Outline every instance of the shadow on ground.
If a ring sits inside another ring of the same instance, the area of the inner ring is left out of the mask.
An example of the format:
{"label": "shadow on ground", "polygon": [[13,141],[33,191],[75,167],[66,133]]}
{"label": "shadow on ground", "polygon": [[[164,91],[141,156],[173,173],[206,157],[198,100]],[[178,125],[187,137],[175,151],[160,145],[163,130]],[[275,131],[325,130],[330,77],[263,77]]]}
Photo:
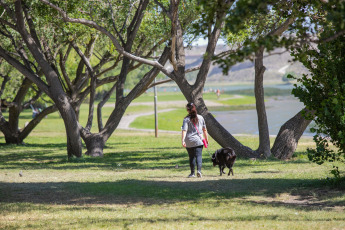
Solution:
{"label": "shadow on ground", "polygon": [[[40,204],[120,204],[129,205],[137,203],[142,203],[145,205],[152,205],[166,203],[173,203],[183,201],[193,201],[206,200],[224,201],[228,202],[234,199],[240,199],[240,202],[248,202],[254,205],[261,205],[284,206],[295,209],[316,210],[322,208],[345,207],[345,201],[330,201],[330,198],[342,197],[345,191],[331,190],[321,185],[319,180],[303,179],[259,179],[235,179],[205,180],[191,179],[190,181],[178,182],[158,180],[124,180],[113,182],[77,182],[21,183],[0,183],[0,203],[12,203],[16,202]],[[284,193],[288,194],[294,199],[290,202],[280,201],[275,198]],[[262,202],[248,197],[266,197]]]}
{"label": "shadow on ground", "polygon": [[[104,149],[105,152],[104,157],[100,158],[85,156],[79,159],[68,160],[66,155],[60,153],[66,149],[65,143],[51,143],[47,144],[28,144],[24,146],[10,145],[0,145],[0,168],[25,170],[32,169],[41,169],[43,168],[60,170],[97,168],[102,169],[119,169],[119,165],[123,169],[166,169],[173,168],[177,165],[189,165],[186,151],[182,148],[168,146],[163,148],[159,147],[144,147],[133,150],[122,150],[124,145],[129,145],[132,143],[126,143],[108,144]],[[238,161],[242,158],[237,158],[236,167],[251,167],[257,162],[245,161]],[[207,151],[203,151],[203,161],[206,166],[211,166],[211,160]],[[270,165],[281,164],[285,162],[275,159],[269,159]],[[293,164],[306,164],[306,161],[299,161],[295,160]],[[263,173],[259,171],[256,173]]]}

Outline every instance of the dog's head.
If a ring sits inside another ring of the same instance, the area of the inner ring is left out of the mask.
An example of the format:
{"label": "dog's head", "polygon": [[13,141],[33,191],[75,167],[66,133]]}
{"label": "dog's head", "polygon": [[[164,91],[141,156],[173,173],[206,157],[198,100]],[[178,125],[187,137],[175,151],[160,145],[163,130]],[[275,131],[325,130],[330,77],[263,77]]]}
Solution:
{"label": "dog's head", "polygon": [[212,155],[211,159],[212,157],[213,166],[216,166],[218,164],[216,156],[216,153],[212,154]]}

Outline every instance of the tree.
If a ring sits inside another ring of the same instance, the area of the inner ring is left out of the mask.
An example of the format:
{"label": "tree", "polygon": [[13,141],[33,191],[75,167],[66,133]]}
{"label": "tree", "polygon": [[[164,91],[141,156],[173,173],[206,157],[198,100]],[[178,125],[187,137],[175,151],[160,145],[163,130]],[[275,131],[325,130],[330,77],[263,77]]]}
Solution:
{"label": "tree", "polygon": [[[35,27],[27,7],[22,5],[22,1],[18,0],[11,5],[7,4],[2,1],[0,3],[1,7],[6,11],[5,18],[1,18],[1,23],[8,28],[3,33],[5,37],[9,37],[14,43],[10,47],[3,39],[0,45],[0,56],[27,78],[52,99],[55,105],[59,111],[64,121],[66,130],[67,140],[67,148],[68,156],[75,156],[80,157],[82,148],[76,115],[64,90],[58,73],[55,66],[46,40],[41,42],[37,35],[38,32]],[[37,66],[32,62],[36,60]],[[17,51],[12,54],[11,50]],[[44,79],[39,76],[44,75]],[[15,55],[17,52],[18,56]]]}
{"label": "tree", "polygon": [[[306,75],[296,80],[301,84],[294,87],[293,94],[301,100],[306,105],[309,110],[313,110],[315,114],[314,120],[316,125],[311,131],[315,132],[314,139],[316,145],[316,149],[308,148],[308,153],[309,159],[318,164],[322,164],[326,161],[334,162],[336,161],[345,162],[345,81],[344,77],[345,73],[344,67],[345,63],[345,35],[342,35],[331,41],[318,43],[317,47],[307,44],[300,48],[295,50],[293,55],[305,65],[311,73],[310,76]],[[334,27],[329,25],[320,36],[321,40],[330,36],[330,34],[335,34]],[[311,115],[307,113],[303,115],[310,119]],[[338,168],[334,171],[338,173]]]}
{"label": "tree", "polygon": [[[46,0],[40,0],[44,3],[57,10],[62,16],[64,21],[73,23],[82,24],[95,29],[99,31],[110,39],[114,46],[123,56],[124,60],[130,60],[149,65],[162,72],[176,82],[188,101],[194,102],[197,106],[198,110],[205,118],[211,135],[217,142],[223,146],[227,146],[231,145],[240,156],[255,157],[260,155],[256,152],[238,142],[235,138],[220,125],[209,112],[202,98],[202,93],[208,71],[214,56],[214,52],[217,41],[222,31],[223,23],[229,24],[230,20],[226,19],[230,9],[235,1],[203,1],[207,6],[207,10],[202,10],[199,19],[194,22],[199,23],[203,21],[201,29],[208,39],[208,45],[201,65],[189,70],[185,68],[185,49],[183,41],[186,31],[180,17],[181,13],[181,1],[175,0],[171,0],[170,3],[155,0],[155,2],[160,8],[159,12],[163,12],[168,18],[171,25],[171,45],[169,57],[173,67],[173,71],[168,71],[162,64],[134,54],[130,46],[126,47],[129,38],[127,33],[127,42],[123,42],[116,31],[116,26],[114,33],[110,32],[110,28],[106,28],[94,20],[77,18],[68,16],[62,8],[55,5]],[[98,146],[89,148],[97,149],[96,153],[101,151],[106,140],[116,127],[118,123],[117,119],[122,116],[123,110],[137,93],[129,94],[131,97],[123,97],[120,86],[122,86],[125,79],[124,77],[121,84],[116,86],[116,94],[118,110],[114,111],[105,128],[99,134],[86,133],[82,135],[92,138],[96,136]],[[251,1],[249,9],[252,15],[257,11],[263,14],[270,10],[272,6],[276,6],[278,14],[281,19],[272,24],[274,29],[284,28],[284,19],[286,19],[287,24],[291,24],[289,4],[281,11],[278,6],[287,2],[282,1],[275,5],[258,1]],[[251,53],[258,51],[262,46],[271,51],[274,47],[293,44],[292,39],[283,37],[280,40],[277,35],[273,34],[271,36],[267,36],[263,39],[256,40],[257,45],[250,47],[252,49],[241,49],[242,55],[237,56],[247,56]],[[240,11],[247,2],[245,1],[238,1],[235,8],[238,12],[231,10],[234,15],[233,19],[240,20],[244,19],[240,12],[248,13],[248,10]],[[186,72],[199,70],[194,84],[190,84],[185,76]],[[302,8],[301,13],[294,24],[300,24],[301,20],[305,15],[303,13],[307,12],[305,5],[301,5],[295,4],[297,9]],[[265,141],[264,146],[269,146]],[[194,21],[193,17],[189,23]],[[140,0],[140,5],[144,2]],[[254,44],[253,40],[252,42],[247,44]],[[123,77],[127,76],[124,72]],[[267,133],[263,136],[267,137]],[[123,67],[124,71],[127,69]]]}
{"label": "tree", "polygon": [[[291,38],[293,46],[291,47],[297,59],[303,63],[308,63],[305,52],[309,49],[314,51],[315,44],[318,44],[330,42],[345,34],[345,15],[344,11],[345,7],[345,2],[341,1],[311,1],[309,4],[309,11],[310,13],[306,22],[304,18],[299,19],[295,25],[291,28],[298,36]],[[286,159],[291,157],[295,150],[299,139],[305,128],[315,117],[316,112],[315,107],[308,107],[302,110],[291,119],[284,124],[281,128],[272,149],[273,154],[280,159]],[[322,31],[328,31],[323,34]],[[296,95],[295,91],[292,92]],[[332,29],[329,29],[330,25]],[[326,81],[328,80],[324,79],[322,80]]]}
{"label": "tree", "polygon": [[[213,9],[208,12],[204,11],[204,17],[212,18],[212,22],[208,23],[206,27],[208,32],[207,35],[209,41],[203,61],[201,65],[190,70],[185,68],[184,33],[187,30],[184,29],[180,19],[180,10],[179,12],[180,1],[170,1],[169,5],[156,1],[155,2],[169,19],[171,24],[171,53],[170,60],[174,69],[171,73],[165,68],[157,63],[131,54],[129,50],[125,50],[115,36],[109,32],[109,30],[101,26],[94,21],[74,18],[69,17],[61,8],[56,6],[45,0],[40,0],[49,5],[60,12],[65,21],[83,24],[96,29],[109,37],[114,45],[126,58],[155,67],[176,82],[188,101],[194,102],[197,106],[198,110],[205,118],[209,128],[209,132],[214,139],[223,146],[227,146],[231,145],[239,155],[252,157],[257,155],[254,151],[242,145],[225,130],[214,118],[208,111],[206,106],[202,98],[203,89],[208,71],[212,61],[217,41],[221,33],[223,23],[227,12],[235,1],[219,1],[208,4]],[[195,83],[191,85],[184,75],[191,70],[199,70]],[[117,89],[117,99],[121,99],[121,90]],[[102,140],[96,143],[102,143]],[[98,149],[102,149],[100,146]]]}
{"label": "tree", "polygon": [[[0,73],[2,80],[0,95],[1,99],[1,108],[8,110],[8,119],[7,121],[3,115],[3,111],[0,111],[0,131],[4,134],[6,143],[9,144],[19,144],[23,143],[23,141],[39,123],[45,116],[57,110],[54,105],[45,108],[31,120],[27,124],[24,128],[19,129],[19,117],[22,111],[29,108],[38,100],[42,97],[42,91],[36,88],[29,79],[19,76],[15,72],[12,67],[5,67],[0,69],[4,71],[4,75]],[[5,86],[10,83],[10,88]],[[6,69],[10,70],[8,71],[4,70]]]}
{"label": "tree", "polygon": [[[126,98],[123,93],[127,76],[133,70],[138,68],[142,65],[137,63],[117,52],[106,51],[104,45],[98,44],[104,54],[100,57],[96,55],[99,60],[98,64],[92,65],[91,56],[94,51],[96,36],[90,36],[84,54],[77,44],[83,44],[82,39],[72,31],[77,31],[81,28],[70,27],[68,28],[49,16],[52,12],[34,2],[32,6],[43,10],[48,16],[30,10],[25,10],[25,20],[29,23],[25,24],[20,11],[22,7],[21,1],[17,1],[15,11],[11,9],[12,5],[2,4],[9,18],[16,13],[17,18],[13,18],[14,25],[2,20],[4,27],[10,26],[12,31],[8,36],[16,36],[26,42],[28,48],[25,52],[25,57],[29,56],[39,64],[37,68],[33,62],[26,66],[22,65],[16,60],[17,56],[13,56],[7,51],[14,48],[13,44],[6,46],[5,42],[1,45],[0,54],[6,61],[25,74],[26,78],[35,80],[35,82],[42,91],[48,91],[58,109],[55,96],[46,88],[55,92],[56,88],[60,91],[61,96],[66,96],[70,115],[74,115],[73,119],[66,120],[74,128],[75,136],[81,135],[85,142],[90,155],[97,156],[103,155],[103,147],[106,141],[115,129],[127,107],[131,101],[145,91],[159,71],[154,69],[149,70],[140,80]],[[148,35],[153,31],[145,30],[138,32],[143,19],[144,13],[149,1],[145,0],[131,4],[125,10],[121,11],[125,17],[122,18],[123,27],[117,30],[111,3],[105,5],[110,7],[103,8],[104,4],[98,5],[91,5],[92,10],[96,11],[94,19],[101,15],[106,16],[99,21],[106,19],[111,23],[108,27],[113,27],[126,51],[134,51],[138,55],[148,58],[156,48],[161,46],[167,39],[161,36],[154,39]],[[98,115],[99,133],[91,133],[96,88],[110,82],[115,82],[98,107]],[[101,108],[114,90],[117,92],[115,108],[104,128],[102,121]],[[78,121],[79,108],[82,102],[90,94],[89,113],[88,119],[85,129]],[[37,15],[36,24],[43,20],[48,20],[53,28],[51,37],[46,37],[44,33],[36,29],[32,19]],[[68,61],[73,49],[81,59],[74,71],[68,70]],[[28,73],[42,71],[49,86],[35,78]],[[119,75],[101,77],[106,73],[118,66],[119,62],[122,63]],[[164,65],[167,60],[168,49],[158,62]],[[49,73],[55,75],[56,79],[55,84],[50,84],[51,75],[45,76]],[[54,44],[58,44],[56,50],[52,51],[49,46],[50,41]],[[72,2],[72,12],[78,14],[75,7],[76,3]],[[149,18],[145,25],[153,24],[149,20],[158,20],[154,17]],[[72,143],[68,140],[68,144],[79,146],[80,141]],[[47,64],[51,66],[50,71],[43,71]],[[28,25],[30,33],[25,33],[25,25]],[[68,155],[80,156],[81,154],[71,154],[68,149]],[[22,63],[28,62],[26,58],[21,58]],[[66,133],[69,134],[70,128],[66,125]],[[109,66],[109,61],[114,61],[113,65]],[[23,23],[20,25],[14,24],[18,21]],[[25,5],[24,10],[31,7]],[[123,5],[116,5],[116,7],[123,7]],[[56,29],[61,33],[55,33]],[[41,35],[39,40],[37,33]],[[40,56],[36,53],[45,54]],[[58,34],[64,35],[60,38]],[[105,41],[101,38],[101,43]],[[35,67],[33,71],[30,67]],[[31,38],[34,42],[30,43]]]}
{"label": "tree", "polygon": [[[225,30],[232,34],[246,36],[234,50],[215,57],[226,73],[233,64],[246,58],[251,58],[255,60],[255,93],[257,105],[260,145],[256,152],[258,156],[262,154],[269,157],[269,142],[265,112],[263,97],[262,79],[264,71],[264,67],[262,63],[263,49],[271,51],[276,47],[284,47],[288,50],[292,49],[312,40],[319,30],[319,26],[325,18],[320,17],[320,9],[324,8],[335,14],[328,14],[328,18],[343,25],[343,12],[344,7],[338,6],[344,4],[334,1],[327,3],[319,1],[302,2],[282,1],[273,2],[265,1],[253,1],[241,0],[236,2],[236,6],[231,9],[225,21]],[[306,119],[301,112],[297,114],[283,125],[275,141],[272,151],[273,155],[281,159],[285,159],[291,157],[295,150],[299,139],[312,118],[313,111],[309,111],[310,116]],[[344,26],[333,34],[328,34],[324,41],[331,40],[344,34]],[[289,33],[283,36],[279,36],[282,32],[277,32],[282,29],[287,30],[288,28]],[[301,111],[308,111],[306,108]],[[203,5],[208,6],[207,2]],[[203,20],[207,23],[208,20]]]}
{"label": "tree", "polygon": [[[224,72],[228,72],[229,68],[235,63],[244,59],[249,58],[255,62],[255,88],[256,108],[258,117],[259,137],[259,148],[251,155],[255,157],[263,156],[268,157],[271,155],[269,134],[265,107],[263,81],[265,69],[263,62],[263,55],[265,50],[272,51],[274,47],[289,45],[292,43],[282,35],[293,24],[303,5],[293,2],[279,1],[272,3],[257,1],[247,1],[243,0],[236,3],[236,7],[231,8],[225,21],[224,36],[227,38],[229,46],[233,48],[214,57],[215,61],[223,67]],[[204,2],[204,6],[209,8],[208,2]],[[279,137],[277,140],[284,140]],[[208,22],[207,18],[203,22]],[[284,144],[290,145],[286,141]]]}

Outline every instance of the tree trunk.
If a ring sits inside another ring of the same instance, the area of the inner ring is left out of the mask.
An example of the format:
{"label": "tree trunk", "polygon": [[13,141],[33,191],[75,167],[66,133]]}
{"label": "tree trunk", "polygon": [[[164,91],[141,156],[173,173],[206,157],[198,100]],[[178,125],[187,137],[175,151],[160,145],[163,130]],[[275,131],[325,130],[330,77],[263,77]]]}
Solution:
{"label": "tree trunk", "polygon": [[59,91],[58,89],[54,89],[52,93],[53,97],[51,98],[58,98],[58,100],[54,101],[56,106],[58,109],[64,122],[67,138],[67,152],[69,159],[73,156],[80,157],[82,156],[82,145],[80,136],[79,125],[75,112],[68,100],[67,96],[65,95],[63,91],[61,92],[59,96],[54,97],[57,92]]}
{"label": "tree trunk", "polygon": [[263,55],[264,49],[262,46],[255,54],[256,58],[255,59],[255,85],[254,92],[255,90],[256,108],[258,120],[259,138],[259,147],[256,151],[258,156],[263,156],[267,157],[271,156],[270,145],[269,132],[266,112],[264,99],[264,95],[263,78],[265,70],[265,66],[263,64]]}
{"label": "tree trunk", "polygon": [[314,114],[314,112],[307,109],[303,109],[292,118],[285,123],[281,128],[276,138],[273,146],[271,150],[272,154],[277,158],[283,160],[291,158],[297,147],[298,142],[303,133],[309,124],[310,124],[311,120],[306,120],[303,115],[304,112]]}
{"label": "tree trunk", "polygon": [[19,138],[20,134],[19,136],[20,133],[18,131],[16,132],[10,132],[9,135],[4,135],[5,137],[6,144],[17,144],[15,145],[23,144],[23,140]]}
{"label": "tree trunk", "polygon": [[254,158],[258,157],[253,150],[248,147],[243,145],[237,140],[215,119],[211,113],[207,112],[206,114],[201,114],[205,119],[205,120],[207,127],[208,132],[217,143],[223,147],[230,147],[234,149],[236,153],[237,156],[242,157],[250,158]]}
{"label": "tree trunk", "polygon": [[5,135],[5,139],[7,144],[20,144],[24,141],[20,137],[20,133],[18,125],[19,125],[19,116],[22,111],[22,104],[27,93],[32,83],[29,79],[25,78],[23,81],[21,86],[16,95],[16,96],[13,101],[13,105],[9,108],[9,115],[8,122],[10,131],[10,135]]}
{"label": "tree trunk", "polygon": [[85,143],[87,148],[87,152],[84,154],[87,155],[95,157],[102,157],[103,155],[103,149],[105,145],[106,141],[102,135],[98,134],[92,134],[90,133],[86,135],[85,136],[83,139]]}
{"label": "tree trunk", "polygon": [[1,112],[0,114],[0,130],[4,135],[6,144],[21,144],[22,142],[18,139],[19,133],[18,128],[16,132],[13,132],[10,126],[8,121],[6,121],[6,120],[2,114]]}

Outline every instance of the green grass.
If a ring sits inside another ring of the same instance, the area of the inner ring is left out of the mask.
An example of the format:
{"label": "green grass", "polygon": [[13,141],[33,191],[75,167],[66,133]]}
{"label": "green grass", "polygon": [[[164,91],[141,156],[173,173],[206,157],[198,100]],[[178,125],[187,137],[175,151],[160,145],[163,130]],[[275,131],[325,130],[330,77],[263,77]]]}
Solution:
{"label": "green grass", "polygon": [[[206,151],[203,151],[203,178],[188,179],[189,169],[186,151],[180,145],[180,134],[160,134],[160,138],[154,138],[152,134],[126,131],[117,132],[109,139],[102,158],[85,157],[79,160],[68,161],[66,155],[65,135],[50,130],[28,137],[25,146],[13,146],[0,145],[0,229],[223,229],[343,229],[345,216],[344,210],[345,198],[344,192],[327,186],[325,179],[329,174],[327,165],[319,166],[308,161],[303,153],[307,147],[313,145],[312,139],[302,139],[295,158],[289,161],[237,159],[234,169],[235,176],[218,176],[218,168],[213,167]],[[255,149],[258,145],[258,138],[254,136],[240,136],[239,141]],[[211,139],[209,152],[214,151],[220,147]],[[0,136],[0,143],[5,141]],[[22,171],[22,178],[18,175]]]}
{"label": "green grass", "polygon": [[[187,113],[185,109],[176,109],[176,110],[168,112],[160,113],[158,113],[159,125],[159,129],[162,130],[180,131],[184,117],[188,114]],[[150,115],[146,116],[142,116],[135,119],[130,125],[131,128],[148,129],[154,129],[154,115]]]}
{"label": "green grass", "polygon": [[252,96],[241,96],[243,97],[235,98],[226,99],[224,100],[222,99],[217,102],[219,102],[225,105],[237,106],[242,105],[251,105],[255,104],[255,98]]}
{"label": "green grass", "polygon": [[[345,200],[344,185],[337,189],[330,187],[325,178],[329,176],[330,165],[317,165],[308,161],[305,151],[314,144],[311,138],[301,138],[294,158],[288,161],[281,161],[273,159],[261,160],[237,159],[234,168],[234,176],[219,176],[218,167],[213,167],[207,151],[203,150],[203,178],[188,179],[189,167],[187,153],[180,143],[180,133],[172,134],[160,132],[158,139],[151,133],[117,130],[108,141],[102,158],[85,157],[68,161],[66,153],[66,137],[63,124],[57,112],[46,117],[25,141],[25,145],[8,145],[0,144],[0,229],[345,229]],[[169,127],[179,130],[186,112],[183,108],[167,114],[165,123],[160,120],[160,128]],[[259,145],[257,136],[237,136],[238,141],[255,150]],[[152,106],[131,106],[125,113],[133,114],[149,110]],[[220,147],[211,137],[209,150],[211,154]],[[81,106],[81,123],[86,122],[87,112],[86,106]],[[21,125],[31,117],[31,111],[26,111],[22,114]],[[112,107],[105,107],[103,112],[104,120],[110,115]],[[4,138],[0,135],[0,143],[4,143]],[[22,171],[23,177],[18,175]]]}
{"label": "green grass", "polygon": [[[291,94],[292,89],[282,89],[269,87],[265,87],[264,90],[264,95],[265,97],[280,96],[290,96]],[[242,90],[237,90],[229,91],[228,93],[241,95],[254,96],[254,89],[244,89]]]}

